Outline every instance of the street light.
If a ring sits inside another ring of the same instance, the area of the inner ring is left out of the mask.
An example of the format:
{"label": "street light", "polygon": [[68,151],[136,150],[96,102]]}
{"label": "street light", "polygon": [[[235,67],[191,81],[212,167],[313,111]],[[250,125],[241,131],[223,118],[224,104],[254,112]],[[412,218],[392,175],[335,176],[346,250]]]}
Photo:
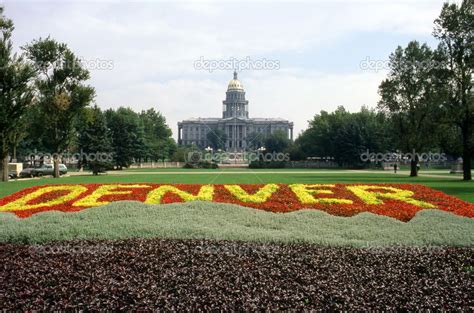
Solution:
{"label": "street light", "polygon": [[[213,150],[214,149],[209,146],[206,148],[205,149],[206,152],[211,154],[210,160],[211,164],[213,160],[212,152]],[[207,156],[206,157],[207,159]]]}
{"label": "street light", "polygon": [[264,161],[264,157],[263,154],[266,149],[265,147],[262,146],[256,150],[259,152],[259,161]]}

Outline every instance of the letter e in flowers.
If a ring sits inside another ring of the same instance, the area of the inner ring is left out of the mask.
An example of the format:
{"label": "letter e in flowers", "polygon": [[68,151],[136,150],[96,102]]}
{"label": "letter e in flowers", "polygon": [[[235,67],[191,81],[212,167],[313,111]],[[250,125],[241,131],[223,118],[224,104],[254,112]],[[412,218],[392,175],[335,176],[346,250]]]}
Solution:
{"label": "letter e in flowers", "polygon": [[320,194],[334,194],[333,190],[329,190],[326,188],[333,188],[336,186],[332,184],[313,184],[309,185],[301,184],[293,184],[289,186],[290,188],[297,197],[302,204],[313,204],[317,203],[328,204],[351,204],[354,202],[348,199],[328,198],[316,198],[313,196]]}
{"label": "letter e in flowers", "polygon": [[[132,192],[131,190],[127,190],[126,189],[149,188],[151,187],[147,185],[127,185],[113,184],[111,185],[102,185],[97,188],[93,193],[75,202],[72,206],[81,207],[92,207],[97,206],[104,205],[109,203],[109,201],[99,201],[102,197],[106,196],[123,195],[131,194]],[[115,190],[117,189],[125,189],[125,190]]]}

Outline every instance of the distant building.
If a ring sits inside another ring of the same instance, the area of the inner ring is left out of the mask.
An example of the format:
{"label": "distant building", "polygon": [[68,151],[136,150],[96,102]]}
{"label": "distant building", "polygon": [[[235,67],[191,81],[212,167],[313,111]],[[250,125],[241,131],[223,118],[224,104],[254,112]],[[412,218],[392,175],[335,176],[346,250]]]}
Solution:
{"label": "distant building", "polygon": [[285,132],[289,139],[293,140],[293,123],[287,120],[279,118],[249,118],[249,110],[248,106],[249,102],[245,97],[245,92],[242,84],[237,78],[237,73],[234,71],[234,78],[229,82],[226,94],[226,98],[223,102],[223,113],[222,118],[191,118],[178,123],[178,143],[181,145],[195,145],[201,148],[209,147],[210,143],[208,141],[208,133],[218,129],[226,134],[225,150],[235,152],[247,151],[253,147],[255,149],[255,137],[256,133],[260,137],[279,131]]}

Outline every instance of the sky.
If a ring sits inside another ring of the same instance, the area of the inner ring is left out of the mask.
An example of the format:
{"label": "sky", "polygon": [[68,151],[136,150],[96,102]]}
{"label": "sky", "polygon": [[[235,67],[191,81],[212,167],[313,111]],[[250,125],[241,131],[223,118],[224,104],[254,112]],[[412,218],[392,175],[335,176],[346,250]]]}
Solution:
{"label": "sky", "polygon": [[389,56],[399,45],[406,46],[409,41],[418,40],[436,48],[437,42],[432,36],[433,22],[440,12],[444,0],[332,0],[268,1],[264,0],[212,1],[54,1],[0,1],[5,9],[5,15],[13,20],[15,27],[13,40],[16,50],[35,39],[49,36],[68,45],[90,71],[92,77],[87,83],[96,88],[95,104],[104,109],[124,106],[139,111],[154,107],[164,115],[176,139],[178,121],[193,117],[221,117],[227,84],[232,78],[233,68],[237,66],[239,78],[245,89],[251,117],[279,117],[293,121],[296,135],[306,128],[309,120],[322,110],[333,111],[340,105],[354,113],[364,105],[374,109],[379,99],[378,86],[387,74],[386,64]]}

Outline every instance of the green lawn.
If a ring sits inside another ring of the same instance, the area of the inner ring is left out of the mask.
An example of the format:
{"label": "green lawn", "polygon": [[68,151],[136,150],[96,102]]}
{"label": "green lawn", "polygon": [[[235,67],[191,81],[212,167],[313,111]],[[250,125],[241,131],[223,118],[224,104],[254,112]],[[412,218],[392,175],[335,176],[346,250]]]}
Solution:
{"label": "green lawn", "polygon": [[280,169],[260,170],[243,169],[203,170],[167,169],[153,170],[149,169],[124,170],[123,173],[118,173],[96,176],[70,176],[57,179],[51,178],[12,181],[7,183],[0,183],[0,198],[25,188],[39,185],[50,184],[105,183],[136,183],[140,182],[159,183],[215,184],[232,183],[238,184],[246,183],[250,184],[269,183],[387,183],[413,183],[422,184],[467,201],[474,203],[474,182],[465,182],[461,180],[440,177],[422,177],[412,178],[387,172],[367,171],[321,170]]}

